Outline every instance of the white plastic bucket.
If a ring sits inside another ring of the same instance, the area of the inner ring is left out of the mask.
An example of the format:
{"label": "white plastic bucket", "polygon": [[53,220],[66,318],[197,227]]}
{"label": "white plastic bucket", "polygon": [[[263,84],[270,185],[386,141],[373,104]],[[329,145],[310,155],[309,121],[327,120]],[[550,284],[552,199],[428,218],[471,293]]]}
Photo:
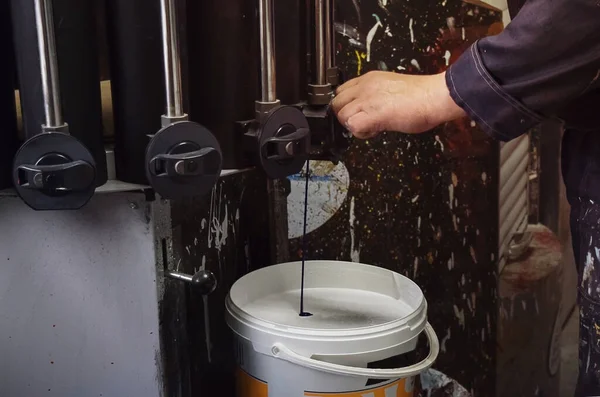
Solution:
{"label": "white plastic bucket", "polygon": [[[297,262],[275,265],[255,271],[238,280],[231,289],[226,301],[226,320],[236,337],[238,366],[237,397],[413,397],[414,377],[431,366],[439,354],[439,341],[434,331],[427,321],[427,303],[420,288],[408,278],[386,269],[357,263],[333,261],[306,261],[304,310],[314,315],[307,317],[299,317],[301,263]],[[394,369],[368,368],[369,363],[374,363],[415,350],[418,336],[424,331],[428,338],[430,349],[428,357],[418,364]],[[366,386],[368,380],[383,380],[374,386]]]}

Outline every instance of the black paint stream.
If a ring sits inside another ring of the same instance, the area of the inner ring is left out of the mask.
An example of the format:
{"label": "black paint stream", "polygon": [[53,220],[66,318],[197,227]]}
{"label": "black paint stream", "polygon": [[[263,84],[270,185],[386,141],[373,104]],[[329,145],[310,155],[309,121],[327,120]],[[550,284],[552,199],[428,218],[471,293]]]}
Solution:
{"label": "black paint stream", "polygon": [[304,206],[304,219],[302,240],[301,249],[302,256],[301,277],[300,306],[300,310],[299,315],[302,317],[307,317],[312,316],[312,314],[304,311],[304,298],[305,276],[305,264],[307,248],[306,245],[307,218],[308,210],[308,193],[310,174],[309,172],[310,168],[309,160],[307,160],[306,165],[306,175]]}

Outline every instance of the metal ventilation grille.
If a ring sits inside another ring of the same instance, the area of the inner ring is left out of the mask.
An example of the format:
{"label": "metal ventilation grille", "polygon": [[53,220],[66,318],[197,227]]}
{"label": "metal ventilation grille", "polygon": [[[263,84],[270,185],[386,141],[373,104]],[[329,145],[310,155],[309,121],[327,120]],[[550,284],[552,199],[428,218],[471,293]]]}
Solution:
{"label": "metal ventilation grille", "polygon": [[528,213],[528,183],[529,177],[528,172],[530,139],[528,134],[502,145],[500,152],[500,171],[499,224],[499,261],[501,268],[505,262],[511,241],[514,235],[524,231],[527,225]]}

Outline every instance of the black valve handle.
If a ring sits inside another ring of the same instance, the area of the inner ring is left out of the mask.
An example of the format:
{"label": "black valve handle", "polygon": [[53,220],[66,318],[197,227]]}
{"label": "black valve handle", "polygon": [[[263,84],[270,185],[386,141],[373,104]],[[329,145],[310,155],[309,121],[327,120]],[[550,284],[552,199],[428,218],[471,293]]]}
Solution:
{"label": "black valve handle", "polygon": [[219,172],[220,155],[216,149],[212,147],[209,147],[189,152],[174,154],[169,153],[165,154],[160,154],[151,159],[150,164],[150,172],[159,177],[194,177],[209,174],[215,174]]}
{"label": "black valve handle", "polygon": [[310,144],[311,138],[310,133],[310,129],[306,128],[298,128],[295,132],[280,136],[273,137],[266,140],[263,146],[263,155],[270,160],[283,160],[301,156],[307,156],[310,150]]}
{"label": "black valve handle", "polygon": [[86,190],[94,183],[95,171],[93,167],[87,162],[81,160],[77,160],[61,164],[47,165],[28,165],[26,164],[18,166],[19,180],[19,185],[25,188],[45,191],[50,193],[55,192],[65,193]]}
{"label": "black valve handle", "polygon": [[214,135],[206,128],[196,123],[185,121],[181,121],[169,125],[155,134],[147,148],[146,155],[146,172],[149,183],[162,198],[169,199],[180,199],[186,197],[201,196],[211,191],[220,176],[222,167],[222,155],[219,143]]}
{"label": "black valve handle", "polygon": [[307,118],[300,109],[290,106],[279,106],[271,111],[258,128],[257,134],[258,144],[259,163],[268,177],[274,179],[284,178],[300,172],[308,157],[311,140],[311,132]]}
{"label": "black valve handle", "polygon": [[25,142],[21,147],[14,158],[13,174],[13,182],[16,190],[25,203],[35,210],[74,210],[83,207],[91,198],[95,192],[96,182],[96,165],[92,154],[82,143],[73,136],[60,132],[47,132],[36,135]]}

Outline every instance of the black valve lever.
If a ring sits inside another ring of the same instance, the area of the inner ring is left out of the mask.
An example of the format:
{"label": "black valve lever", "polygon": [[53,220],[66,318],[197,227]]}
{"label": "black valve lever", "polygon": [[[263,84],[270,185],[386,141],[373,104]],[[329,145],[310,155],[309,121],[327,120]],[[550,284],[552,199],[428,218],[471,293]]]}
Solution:
{"label": "black valve lever", "polygon": [[220,155],[216,149],[212,147],[209,147],[189,152],[174,154],[160,154],[151,159],[150,164],[150,171],[158,177],[194,177],[206,174],[215,174],[219,172]]}
{"label": "black valve lever", "polygon": [[308,128],[301,128],[289,134],[285,134],[286,126],[285,126],[280,130],[286,135],[272,137],[266,140],[262,148],[263,154],[267,159],[272,160],[279,161],[296,157],[307,156],[310,150],[310,140],[311,142],[310,131]]}
{"label": "black valve lever", "polygon": [[22,165],[18,166],[19,179],[18,181],[20,186],[30,189],[42,190],[48,192],[65,193],[89,189],[94,182],[95,174],[94,168],[87,162],[79,160],[59,164],[47,165]]}
{"label": "black valve lever", "polygon": [[94,194],[96,183],[96,166],[92,155],[89,150],[74,137],[60,132],[46,132],[34,136],[23,144],[14,158],[13,175],[14,185],[20,197],[34,210],[67,210],[78,209],[85,205]]}
{"label": "black valve lever", "polygon": [[222,156],[220,146],[214,135],[204,127],[195,123],[184,121],[171,124],[156,133],[147,148],[146,157],[146,173],[150,184],[161,197],[168,199],[179,199],[184,197],[204,195],[212,189],[220,176],[222,165]]}

